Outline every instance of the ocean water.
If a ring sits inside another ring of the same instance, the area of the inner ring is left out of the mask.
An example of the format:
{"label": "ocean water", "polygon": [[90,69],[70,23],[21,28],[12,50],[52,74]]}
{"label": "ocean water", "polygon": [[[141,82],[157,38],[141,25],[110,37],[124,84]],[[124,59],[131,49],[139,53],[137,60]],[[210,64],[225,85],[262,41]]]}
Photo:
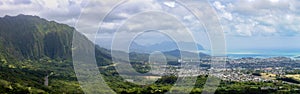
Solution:
{"label": "ocean water", "polygon": [[294,57],[300,56],[300,49],[283,49],[285,50],[279,49],[261,49],[257,50],[237,50],[227,51],[227,56],[230,58],[239,58],[248,57],[261,58],[278,57],[288,57],[296,59],[298,59]]}

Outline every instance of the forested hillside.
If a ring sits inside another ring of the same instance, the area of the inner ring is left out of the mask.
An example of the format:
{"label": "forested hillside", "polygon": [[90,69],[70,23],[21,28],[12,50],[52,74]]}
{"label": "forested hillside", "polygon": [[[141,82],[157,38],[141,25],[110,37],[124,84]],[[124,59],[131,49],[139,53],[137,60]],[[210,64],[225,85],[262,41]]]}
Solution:
{"label": "forested hillside", "polygon": [[[49,93],[54,94],[60,94],[64,93],[71,94],[78,93],[82,94],[83,92],[78,82],[73,68],[72,57],[72,41],[73,33],[77,31],[74,28],[64,24],[60,24],[53,21],[48,21],[42,18],[36,16],[22,15],[16,16],[7,16],[0,18],[0,93],[16,94],[39,93],[45,94]],[[163,76],[154,83],[149,85],[137,85],[129,82],[120,77],[111,60],[110,50],[109,50],[96,46],[95,52],[95,56],[99,69],[107,83],[116,93],[131,93],[135,94],[163,93],[168,91],[176,81],[178,77],[171,75]],[[216,92],[221,94],[248,93],[258,94],[259,93],[299,93],[299,86],[286,84],[279,82],[269,82],[265,83],[261,82],[244,82],[222,81]],[[139,72],[148,72],[150,68],[143,62],[148,62],[149,54],[134,53],[130,53],[130,59],[134,62],[130,62],[135,69]],[[194,88],[191,92],[197,94],[203,92],[203,86],[206,81],[207,75],[199,75]],[[174,65],[181,65],[176,61],[179,57],[179,50],[169,51],[164,53],[170,62],[167,64]],[[84,35],[80,35],[83,40],[81,42],[90,42]],[[272,89],[261,89],[264,87],[269,87]],[[95,90],[102,92],[100,88]],[[207,56],[203,54],[198,54],[201,56]],[[176,91],[183,91],[180,88]],[[271,88],[279,88],[276,90]],[[120,53],[124,54],[124,52],[120,52]]]}
{"label": "forested hillside", "polygon": [[66,59],[71,57],[71,45],[74,28],[64,24],[60,24],[53,21],[50,22],[44,19],[34,16],[19,15],[14,17],[8,16],[6,16],[0,19],[0,35],[1,42],[0,42],[3,54],[4,53],[8,53],[3,56],[9,57],[8,56],[18,57],[18,59],[38,59],[44,57],[49,57],[53,59],[57,58]]}
{"label": "forested hillside", "polygon": [[[73,32],[76,32],[74,28],[64,24],[60,24],[53,21],[48,21],[44,19],[37,16],[21,15],[15,16],[6,16],[0,19],[0,60],[1,65],[0,70],[0,93],[36,93],[41,92],[56,93],[60,92],[61,93],[82,93],[81,89],[76,79],[72,64],[72,56],[71,52]],[[104,56],[106,50],[102,49],[96,51],[97,56],[97,60],[108,61],[110,56]],[[90,42],[85,36],[81,35],[86,42]],[[98,49],[102,48],[97,47]]]}

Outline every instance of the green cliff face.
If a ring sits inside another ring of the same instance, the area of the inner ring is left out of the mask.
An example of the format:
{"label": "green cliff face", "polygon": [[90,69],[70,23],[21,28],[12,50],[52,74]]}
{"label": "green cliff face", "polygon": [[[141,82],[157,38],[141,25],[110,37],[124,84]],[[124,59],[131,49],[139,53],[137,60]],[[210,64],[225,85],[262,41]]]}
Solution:
{"label": "green cliff face", "polygon": [[6,16],[2,18],[0,18],[0,40],[1,47],[4,51],[1,51],[10,55],[5,55],[7,56],[11,55],[19,59],[38,59],[42,57],[49,57],[53,59],[56,58],[66,59],[71,57],[71,42],[74,29],[74,28],[70,27],[67,25],[57,23],[52,21],[50,22],[44,19],[40,18],[36,16],[19,15],[14,17],[8,16]]}
{"label": "green cliff face", "polygon": [[[77,31],[74,28],[64,24],[57,23],[53,21],[48,21],[36,16],[22,15],[16,16],[7,16],[0,18],[0,93],[35,93],[83,93],[78,83],[73,69],[72,56],[72,41],[73,33]],[[106,61],[110,61],[109,57],[104,51],[108,52],[104,49],[96,50],[97,58],[98,62],[103,61],[99,64],[103,65],[107,65]],[[84,36],[80,34],[83,42],[88,42],[92,43]],[[45,79],[43,79],[48,76],[49,82],[49,86],[44,85]]]}

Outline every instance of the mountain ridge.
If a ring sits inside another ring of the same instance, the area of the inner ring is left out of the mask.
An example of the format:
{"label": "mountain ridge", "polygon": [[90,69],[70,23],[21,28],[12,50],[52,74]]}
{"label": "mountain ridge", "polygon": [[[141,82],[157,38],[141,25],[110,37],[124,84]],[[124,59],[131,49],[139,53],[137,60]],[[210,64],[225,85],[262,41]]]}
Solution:
{"label": "mountain ridge", "polygon": [[196,49],[196,50],[203,50],[205,49],[202,46],[202,45],[196,43],[188,42],[180,42],[176,43],[174,42],[166,41],[164,42],[158,43],[150,45],[141,45],[135,42],[132,43],[130,47],[131,52],[137,52],[146,53],[150,53],[156,51],[161,51],[165,52],[166,51],[170,51],[178,49],[177,45],[182,45],[185,49],[185,50],[189,51],[190,50],[195,50],[194,48],[191,48],[195,45],[197,46]]}
{"label": "mountain ridge", "polygon": [[37,59],[46,56],[52,58],[60,58],[65,59],[70,57],[71,55],[71,49],[71,41],[73,34],[74,28],[64,24],[60,24],[53,21],[48,21],[44,19],[37,16],[23,15],[21,14],[17,16],[6,16],[2,18],[0,18],[0,34],[1,43],[6,52],[12,54],[20,59]]}
{"label": "mountain ridge", "polygon": [[[94,46],[93,42],[92,42],[85,36],[68,25],[46,20],[37,16],[25,15],[21,14],[16,16],[10,16],[0,17],[0,71],[0,93],[32,93],[34,94],[41,93],[45,94],[50,93],[58,94],[56,93],[83,93],[78,82],[73,66],[72,55],[72,44],[73,34],[76,32],[77,37],[81,39],[81,41],[89,44]],[[95,51],[95,58],[98,66],[103,66],[111,64],[111,57],[108,50],[102,48],[95,45],[95,49],[90,49]],[[49,85],[43,85],[46,78],[49,80]],[[51,74],[54,74],[49,77],[47,77]]]}

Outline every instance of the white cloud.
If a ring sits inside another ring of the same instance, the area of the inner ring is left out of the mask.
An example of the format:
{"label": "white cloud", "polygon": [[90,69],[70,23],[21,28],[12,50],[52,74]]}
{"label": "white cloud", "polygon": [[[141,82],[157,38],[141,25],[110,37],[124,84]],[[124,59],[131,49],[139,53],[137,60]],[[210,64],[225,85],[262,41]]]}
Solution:
{"label": "white cloud", "polygon": [[213,4],[216,8],[216,9],[224,11],[225,7],[225,6],[220,3],[219,1],[215,1]]}
{"label": "white cloud", "polygon": [[168,6],[173,8],[174,6],[175,8],[175,2],[173,1],[167,1],[163,3]]}
{"label": "white cloud", "polygon": [[[221,18],[224,18],[228,20],[232,20],[233,18],[231,13],[226,11],[226,9],[225,11],[226,6],[221,4],[221,2],[217,1],[216,0],[213,4],[213,6],[221,13],[219,14]],[[231,4],[227,5],[227,6],[231,6],[229,5]]]}
{"label": "white cloud", "polygon": [[240,25],[235,25],[236,32],[240,35],[243,36],[252,36],[253,26],[245,24],[238,24]]}
{"label": "white cloud", "polygon": [[289,35],[287,36],[298,34],[300,30],[296,27],[300,27],[300,19],[296,19],[300,17],[300,11],[295,8],[300,8],[300,1],[294,0],[253,0],[249,1],[243,0],[231,1],[221,0],[219,1],[211,1],[211,2],[217,11],[218,14],[221,18],[221,22],[224,28],[226,28],[226,33],[230,35],[241,36],[284,36]]}
{"label": "white cloud", "polygon": [[2,5],[0,5],[0,12],[1,10],[0,16],[10,15],[14,16],[20,14],[32,15],[36,15],[49,20],[54,20],[58,22],[68,24],[72,26],[74,26],[74,24],[76,20],[80,13],[82,6],[81,8],[80,4],[82,0],[4,0]]}
{"label": "white cloud", "polygon": [[[93,37],[94,32],[98,31],[101,16],[102,17],[107,16],[102,26],[105,33],[114,31],[120,26],[129,18],[142,11],[157,10],[164,11],[170,14],[177,14],[172,16],[174,16],[193,32],[203,31],[203,27],[199,21],[187,10],[174,2],[169,1],[151,0],[132,0],[120,6],[109,15],[105,14],[112,9],[115,3],[107,2],[103,0],[92,1],[85,7],[89,0],[0,0],[0,16],[24,14],[32,15],[36,15],[49,20],[54,20],[58,22],[67,24],[71,26],[75,25],[80,14],[85,15],[80,22],[81,27],[76,27],[89,37]],[[229,0],[210,0],[210,2],[217,11],[221,24],[223,27],[227,36],[246,36],[250,37],[257,36],[265,36],[267,37],[280,36],[284,37],[289,36],[294,36],[300,33],[300,0]],[[159,24],[152,24],[154,27],[165,26],[164,29],[170,28],[174,27],[172,22],[162,22]],[[139,20],[145,23],[151,23],[151,21],[141,19]],[[208,14],[199,14],[204,17],[211,16]],[[144,27],[137,25],[132,25],[131,28],[136,27]],[[204,8],[200,11],[209,11]],[[198,7],[202,5],[194,5]],[[177,32],[180,34],[185,32]]]}

